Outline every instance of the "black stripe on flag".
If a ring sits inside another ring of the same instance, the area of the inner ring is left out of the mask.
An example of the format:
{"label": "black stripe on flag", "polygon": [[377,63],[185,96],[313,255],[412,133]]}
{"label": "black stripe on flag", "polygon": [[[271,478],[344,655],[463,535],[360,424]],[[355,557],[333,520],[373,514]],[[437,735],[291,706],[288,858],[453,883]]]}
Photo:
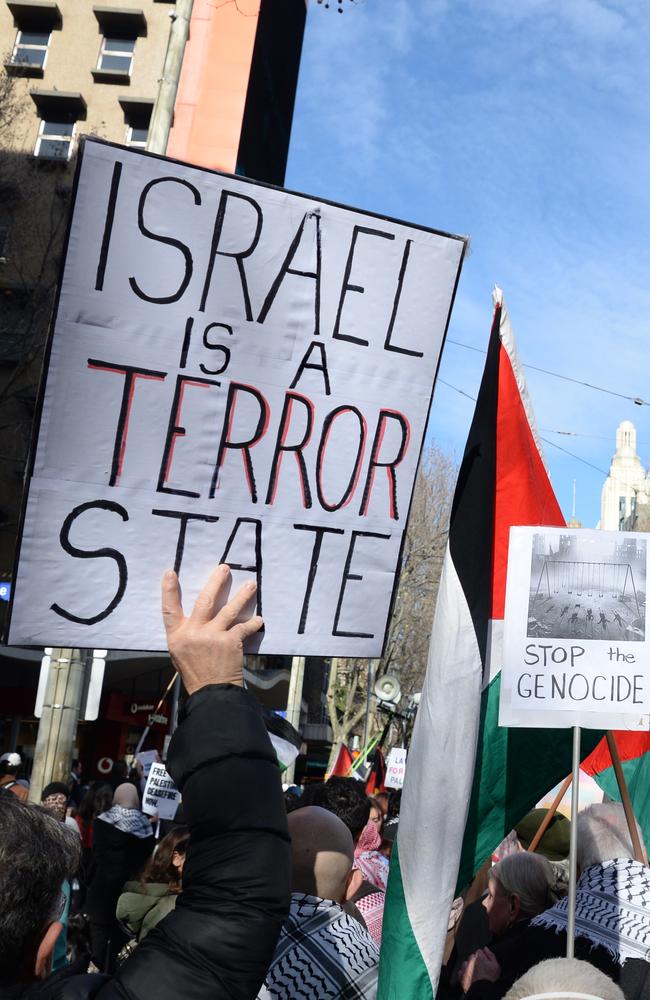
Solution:
{"label": "black stripe on flag", "polygon": [[264,721],[266,728],[269,733],[278,737],[287,743],[295,747],[299,751],[302,744],[302,738],[298,731],[284,718],[276,713],[262,706]]}
{"label": "black stripe on flag", "polygon": [[450,519],[449,540],[450,554],[471,614],[483,665],[485,665],[491,603],[496,475],[496,424],[497,416],[501,307],[497,304],[490,336],[487,357],[474,414],[457,481]]}

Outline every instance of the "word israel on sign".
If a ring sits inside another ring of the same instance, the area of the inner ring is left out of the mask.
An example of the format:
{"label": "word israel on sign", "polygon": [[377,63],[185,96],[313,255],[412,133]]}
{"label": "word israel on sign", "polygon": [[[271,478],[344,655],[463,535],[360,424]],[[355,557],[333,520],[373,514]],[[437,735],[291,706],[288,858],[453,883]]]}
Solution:
{"label": "word israel on sign", "polygon": [[163,764],[154,762],[151,766],[143,794],[143,803],[142,808],[144,812],[150,815],[157,813],[159,819],[170,820],[174,818],[181,798],[180,793],[165,768]]}
{"label": "word israel on sign", "polygon": [[650,708],[650,653],[647,634],[646,599],[648,568],[648,534],[552,527],[513,527],[510,532],[503,641],[503,663],[499,721],[501,725],[536,727],[578,726],[601,729],[648,729]]}
{"label": "word israel on sign", "polygon": [[158,650],[166,648],[159,606],[160,578],[169,566],[179,573],[187,610],[216,563],[229,563],[235,586],[251,577],[257,580],[256,602],[266,630],[251,640],[248,651],[373,657],[381,654],[437,367],[466,240],[94,140],[82,142],[71,224],[50,346],[38,436],[23,524],[9,641],[15,644],[65,645]]}
{"label": "word israel on sign", "polygon": [[386,764],[386,775],[384,783],[386,788],[395,789],[400,789],[403,787],[406,765],[407,751],[403,748],[392,748],[389,752]]}

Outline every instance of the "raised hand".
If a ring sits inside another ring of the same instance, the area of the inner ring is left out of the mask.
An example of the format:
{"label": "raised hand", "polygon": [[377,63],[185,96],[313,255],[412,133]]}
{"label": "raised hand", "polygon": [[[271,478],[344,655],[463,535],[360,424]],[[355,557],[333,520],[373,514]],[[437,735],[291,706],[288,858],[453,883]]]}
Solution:
{"label": "raised hand", "polygon": [[262,627],[263,619],[256,615],[238,622],[256,591],[256,584],[251,581],[242,585],[234,596],[216,612],[220,600],[230,580],[230,568],[226,565],[220,565],[212,573],[196,601],[190,617],[184,617],[178,575],[171,569],[164,574],[162,582],[162,613],[170,655],[189,695],[208,684],[229,683],[243,686],[243,642]]}

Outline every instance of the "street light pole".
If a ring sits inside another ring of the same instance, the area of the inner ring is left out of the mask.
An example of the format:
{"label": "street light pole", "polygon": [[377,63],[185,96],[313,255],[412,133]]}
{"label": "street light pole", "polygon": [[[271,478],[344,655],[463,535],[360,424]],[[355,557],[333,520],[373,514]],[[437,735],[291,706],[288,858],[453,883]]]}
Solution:
{"label": "street light pole", "polygon": [[84,684],[85,666],[81,650],[69,648],[52,648],[46,687],[34,756],[34,767],[31,778],[30,797],[31,802],[40,802],[42,789],[53,780],[68,783],[73,750],[80,710]]}
{"label": "street light pole", "polygon": [[179,83],[185,47],[188,37],[193,4],[193,0],[177,0],[174,10],[170,15],[172,21],[164,63],[157,96],[151,119],[146,147],[148,151],[164,155],[166,153],[169,136],[173,122],[174,107]]}

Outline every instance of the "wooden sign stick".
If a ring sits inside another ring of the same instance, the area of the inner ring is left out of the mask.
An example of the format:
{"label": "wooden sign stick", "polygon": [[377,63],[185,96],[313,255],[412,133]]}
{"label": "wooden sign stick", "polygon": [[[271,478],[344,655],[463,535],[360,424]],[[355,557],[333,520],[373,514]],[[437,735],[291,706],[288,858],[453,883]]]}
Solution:
{"label": "wooden sign stick", "polygon": [[569,774],[564,780],[554,800],[535,835],[532,840],[528,848],[528,852],[534,852],[544,835],[565,795],[572,781],[572,774]]}
{"label": "wooden sign stick", "polygon": [[612,731],[606,731],[606,738],[619,789],[631,837],[636,860],[646,865],[648,864],[647,856],[642,848],[629,793],[622,766],[615,738]]}

